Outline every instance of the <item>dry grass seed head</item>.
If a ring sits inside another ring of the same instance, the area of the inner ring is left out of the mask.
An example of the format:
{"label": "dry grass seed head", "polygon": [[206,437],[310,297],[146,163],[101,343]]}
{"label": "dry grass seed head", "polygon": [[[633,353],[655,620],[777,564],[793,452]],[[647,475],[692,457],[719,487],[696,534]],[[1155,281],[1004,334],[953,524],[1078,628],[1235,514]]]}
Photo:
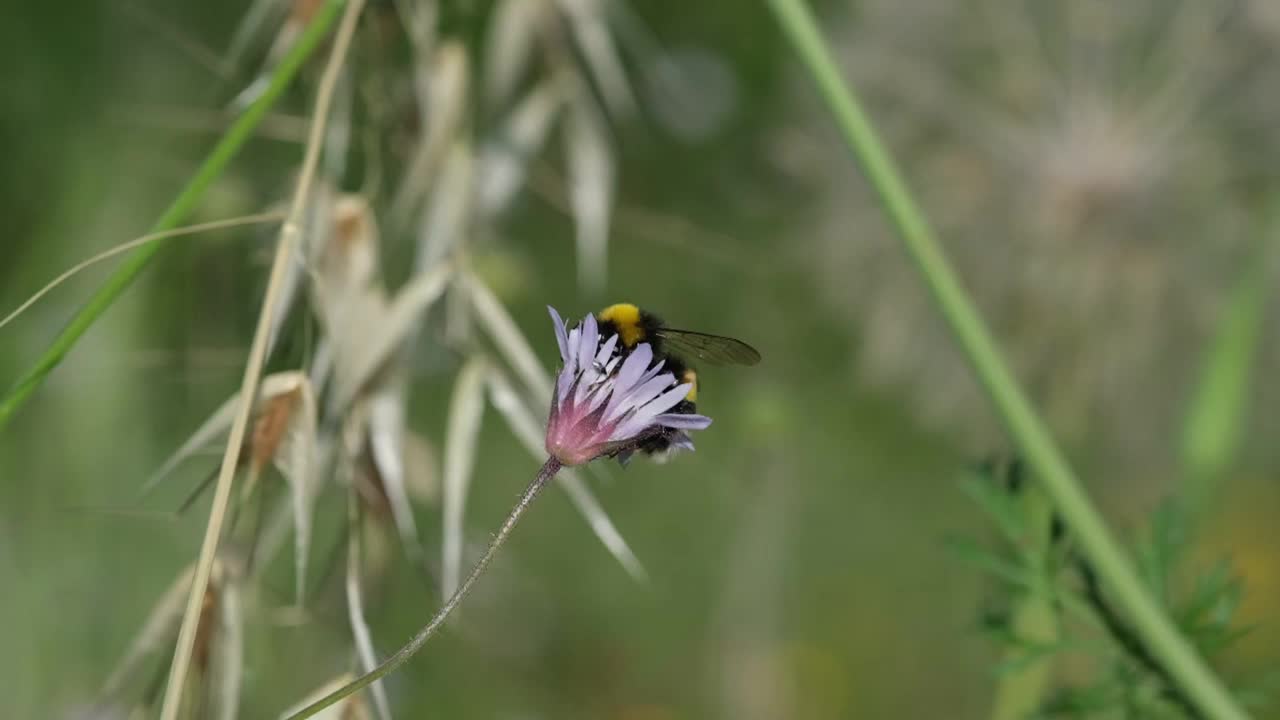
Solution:
{"label": "dry grass seed head", "polygon": [[[362,671],[366,673],[373,671],[379,663],[371,632],[365,615],[362,570],[364,562],[360,541],[362,536],[360,502],[353,489],[349,494],[348,513],[348,560],[345,586],[348,611],[348,618]],[[380,720],[391,720],[390,706],[384,684],[378,680],[369,687]]]}
{"label": "dry grass seed head", "polygon": [[633,112],[637,104],[621,58],[609,27],[607,2],[603,0],[558,0],[558,4],[566,17],[572,33],[610,111],[615,117],[625,117]]}
{"label": "dry grass seed head", "polygon": [[371,463],[372,477],[386,501],[407,556],[417,563],[425,563],[425,553],[416,525],[410,486],[410,472],[421,470],[409,467],[405,441],[411,436],[406,424],[404,398],[406,386],[403,382],[388,383],[370,395],[368,402],[368,430],[367,453]]}
{"label": "dry grass seed head", "polygon": [[296,600],[301,605],[305,588],[315,499],[319,485],[318,442],[318,413],[315,396],[308,377],[299,371],[269,375],[263,379],[257,418],[253,428],[251,455],[258,464],[270,460],[289,485],[295,521],[295,566]]}
{"label": "dry grass seed head", "polygon": [[509,114],[498,133],[498,138],[488,141],[481,150],[476,175],[476,202],[481,219],[494,217],[507,208],[529,175],[529,165],[545,143],[566,99],[568,85],[562,75],[540,83],[529,92]]}
{"label": "dry grass seed head", "polygon": [[[1233,191],[1231,178],[1239,143],[1233,113],[1249,112],[1241,102],[1223,101],[1222,87],[1247,88],[1252,81],[1235,46],[1244,41],[1222,18],[1224,2],[1179,4],[1086,2],[1046,6],[1037,14],[1016,0],[989,0],[977,14],[957,7],[873,0],[842,31],[850,73],[863,80],[876,115],[917,188],[967,286],[1054,429],[1073,446],[1093,446],[1109,463],[1137,462],[1154,471],[1167,459],[1185,383],[1211,328],[1211,317],[1240,262],[1246,242],[1240,206],[1247,199]],[[1002,443],[1002,432],[917,278],[884,225],[868,192],[851,204],[849,188],[866,186],[833,152],[810,155],[833,195],[819,203],[821,251],[811,254],[834,305],[847,309],[860,330],[859,373],[874,384],[905,386],[924,422],[957,434],[964,446],[983,451]],[[1134,57],[1138,46],[1150,48],[1149,58]],[[983,27],[956,31],[975,21]]]}
{"label": "dry grass seed head", "polygon": [[415,328],[419,317],[444,291],[449,277],[449,267],[441,265],[428,272],[416,274],[390,299],[376,276],[379,238],[377,226],[368,202],[357,196],[347,196],[336,202],[329,217],[330,230],[315,240],[314,255],[324,260],[312,277],[313,290],[325,335],[325,344],[332,356],[333,386],[329,408],[341,412],[357,399],[358,395],[369,390],[395,361],[395,352]]}
{"label": "dry grass seed head", "polygon": [[501,108],[515,91],[523,77],[527,75],[535,61],[533,53],[538,36],[555,9],[549,0],[500,0],[494,5],[487,33],[485,56],[485,98],[490,107]]}
{"label": "dry grass seed head", "polygon": [[607,279],[607,260],[610,223],[616,180],[615,162],[605,121],[588,90],[580,86],[569,102],[569,110],[563,129],[566,154],[567,180],[572,212],[575,222],[579,285],[590,294],[597,295],[603,292]]}
{"label": "dry grass seed head", "polygon": [[[240,606],[239,583],[240,563],[231,558],[222,558],[215,561],[209,584],[203,597],[193,652],[193,669],[203,677],[213,680],[206,684],[211,707],[219,708],[218,717],[231,717],[221,711],[232,699],[239,697],[239,684],[243,669],[243,617]],[[181,621],[194,568],[189,565],[160,597],[101,689],[94,707],[109,708],[124,700],[130,687],[136,687],[149,674],[147,660],[154,656],[163,657],[171,647]]]}
{"label": "dry grass seed head", "polygon": [[460,140],[450,148],[440,175],[440,180],[431,195],[425,207],[420,225],[415,263],[415,270],[420,273],[434,268],[457,251],[465,241],[468,231],[473,195],[474,154],[469,143]]}
{"label": "dry grass seed head", "polygon": [[437,186],[436,177],[451,145],[458,139],[465,127],[470,97],[470,68],[465,47],[454,40],[440,46],[433,55],[419,58],[415,73],[415,87],[421,131],[391,206],[390,215],[392,228],[406,228],[415,215],[415,211]]}
{"label": "dry grass seed head", "polygon": [[471,485],[479,434],[484,410],[486,362],[483,357],[477,356],[467,361],[458,374],[450,402],[446,434],[443,477],[442,560],[442,597],[451,597],[459,586],[463,570],[464,527],[466,499]]}

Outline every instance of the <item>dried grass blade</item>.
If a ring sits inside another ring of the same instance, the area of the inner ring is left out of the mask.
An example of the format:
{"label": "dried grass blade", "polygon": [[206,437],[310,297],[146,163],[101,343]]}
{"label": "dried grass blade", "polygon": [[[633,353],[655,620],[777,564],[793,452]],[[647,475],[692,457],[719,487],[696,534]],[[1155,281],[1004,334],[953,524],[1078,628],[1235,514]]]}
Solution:
{"label": "dried grass blade", "polygon": [[214,650],[215,654],[212,684],[213,717],[219,720],[236,720],[239,714],[244,668],[244,615],[240,583],[228,573],[219,587],[218,621],[220,628]]}
{"label": "dried grass blade", "polygon": [[[350,525],[348,535],[348,558],[346,583],[346,591],[349,619],[357,652],[363,673],[371,672],[378,664],[378,659],[364,611],[361,579],[362,559],[360,539],[362,533],[361,524],[360,501],[354,486],[349,493],[348,516]],[[380,720],[391,720],[390,706],[383,683],[378,679],[370,687],[376,709]]]}
{"label": "dried grass blade", "polygon": [[472,305],[482,326],[517,373],[524,384],[534,394],[537,404],[550,407],[552,388],[551,377],[541,364],[531,346],[502,304],[487,286],[470,272],[464,271],[457,281],[465,286],[471,295]]}
{"label": "dried grass blade", "polygon": [[[351,695],[311,716],[311,720],[366,720],[368,716],[362,693]],[[346,673],[321,686],[298,702],[285,710],[279,716],[280,720],[285,720],[311,704],[353,681],[355,677],[351,673]]]}
{"label": "dried grass blade", "polygon": [[442,597],[451,597],[458,587],[462,572],[465,505],[471,482],[478,439],[484,408],[484,383],[487,364],[482,358],[476,357],[468,361],[459,372],[450,403],[444,459],[443,490]]}
{"label": "dried grass blade", "polygon": [[473,155],[467,142],[458,142],[452,146],[441,172],[440,181],[436,186],[424,215],[415,262],[415,270],[420,273],[430,270],[452,254],[454,248],[459,245],[465,232],[472,194]]}
{"label": "dried grass blade", "polygon": [[139,500],[147,496],[183,462],[225,435],[231,427],[239,399],[239,393],[235,393],[227,400],[194,431],[192,435],[144,482],[136,495]]}
{"label": "dried grass blade", "polygon": [[225,220],[207,222],[166,231],[147,234],[105,250],[87,259],[76,264],[53,279],[7,315],[0,322],[0,328],[6,326],[51,291],[77,274],[94,265],[128,251],[156,241],[187,235],[248,225],[281,221],[284,217],[283,213],[272,212],[244,216]]}
{"label": "dried grass blade", "polygon": [[485,53],[485,97],[490,105],[497,106],[506,100],[533,61],[533,50],[538,30],[546,21],[544,16],[549,6],[544,0],[499,0],[492,11]]}
{"label": "dried grass blade", "polygon": [[422,199],[428,195],[438,168],[467,117],[470,71],[465,47],[457,42],[450,42],[441,46],[433,56],[425,56],[417,73],[418,108],[425,130],[409,164],[409,168],[392,202],[390,215],[392,228],[404,228],[413,216]]}
{"label": "dried grass blade", "polygon": [[621,58],[614,43],[605,17],[606,9],[602,0],[560,0],[559,4],[567,16],[575,38],[591,71],[598,83],[603,97],[611,112],[618,116],[630,114],[637,106]]}
{"label": "dried grass blade", "polygon": [[298,607],[303,606],[311,535],[313,502],[318,486],[317,442],[318,422],[316,400],[308,377],[299,371],[275,374],[264,379],[262,385],[262,396],[266,398],[296,393],[296,401],[293,405],[281,443],[273,454],[274,464],[289,485],[295,528],[295,596]]}
{"label": "dried grass blade", "polygon": [[427,272],[415,276],[405,285],[379,317],[369,317],[368,321],[377,323],[367,341],[340,354],[346,356],[347,369],[339,372],[334,391],[335,397],[334,407],[339,410],[348,406],[379,370],[385,366],[416,324],[420,315],[439,298],[447,286],[452,269],[450,265],[443,264]]}
{"label": "dried grass blade", "polygon": [[254,0],[249,6],[233,34],[223,65],[230,68],[237,68],[248,48],[263,31],[266,27],[280,25],[286,14],[286,4],[278,0]]}
{"label": "dried grass blade", "polygon": [[530,163],[537,152],[544,145],[565,98],[565,83],[557,79],[542,83],[531,91],[512,112],[500,131],[499,137],[486,143],[480,154],[476,176],[476,203],[483,216],[493,216],[506,208],[527,177]]}
{"label": "dried grass blade", "polygon": [[[284,92],[301,66],[325,36],[341,5],[337,0],[331,0],[315,17],[289,55],[283,59],[270,79],[265,92],[235,121],[177,197],[153,227],[154,232],[164,232],[177,226],[197,205],[206,191],[248,139],[274,103]],[[158,243],[142,247],[129,256],[73,317],[36,362],[0,400],[0,429],[62,360],[79,339],[131,284],[162,248]]]}
{"label": "dried grass blade", "polygon": [[[240,405],[233,423],[226,452],[223,458],[213,504],[200,551],[186,609],[180,629],[161,711],[161,720],[176,720],[190,663],[202,599],[207,587],[231,492],[233,478],[265,358],[271,318],[278,302],[282,282],[297,234],[298,227],[319,159],[321,141],[334,85],[364,4],[364,0],[350,0],[346,7],[318,90],[310,135],[296,191],[290,207],[289,217],[282,227],[271,272],[242,381]],[[329,4],[330,9],[338,8],[339,4]]]}
{"label": "dried grass blade", "polygon": [[122,658],[116,664],[115,668],[104,684],[100,692],[100,701],[105,702],[117,695],[149,655],[160,651],[172,638],[176,628],[181,619],[186,597],[189,591],[194,572],[194,566],[188,566],[174,581],[159,599]]}
{"label": "dried grass blade", "polygon": [[430,57],[435,46],[436,32],[439,10],[437,0],[394,0],[395,7],[408,36],[416,57]]}
{"label": "dried grass blade", "polygon": [[419,537],[408,487],[405,444],[406,428],[403,381],[398,378],[385,385],[368,398],[368,412],[369,449],[392,511],[393,521],[407,556],[426,570],[426,554]]}
{"label": "dried grass blade", "polygon": [[568,186],[571,207],[575,222],[579,285],[590,293],[597,294],[603,291],[607,278],[607,253],[615,179],[614,161],[604,121],[595,106],[592,98],[584,91],[575,95],[564,127]]}

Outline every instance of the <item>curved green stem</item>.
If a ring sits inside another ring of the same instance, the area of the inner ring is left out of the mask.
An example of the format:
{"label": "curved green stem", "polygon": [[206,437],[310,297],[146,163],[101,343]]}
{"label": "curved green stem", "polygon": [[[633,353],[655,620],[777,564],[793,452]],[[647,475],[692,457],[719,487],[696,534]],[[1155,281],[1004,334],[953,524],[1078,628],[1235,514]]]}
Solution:
{"label": "curved green stem", "polygon": [[483,574],[525,512],[546,485],[561,469],[561,464],[554,458],[548,458],[535,478],[525,490],[490,543],[484,554],[468,576],[450,598],[437,611],[427,624],[402,648],[376,668],[326,696],[288,716],[285,720],[303,720],[357,692],[391,673],[410,660],[442,626]]}
{"label": "curved green stem", "polygon": [[877,193],[908,254],[913,260],[1009,432],[1083,550],[1149,647],[1207,717],[1223,720],[1243,720],[1247,715],[1172,623],[1141,582],[1131,564],[1082,489],[1081,484],[1015,380],[978,313],[945,258],[922,212],[916,205],[870,121],[839,72],[804,0],[768,0],[787,36],[813,78],[854,155]]}
{"label": "curved green stem", "polygon": [[[319,10],[295,45],[275,69],[264,92],[246,108],[222,137],[177,197],[153,226],[149,234],[163,233],[178,227],[198,205],[206,192],[244,145],[293,80],[302,66],[327,34],[342,4],[329,2]],[[70,320],[31,368],[11,387],[0,401],[0,430],[4,426],[105,310],[112,305],[167,243],[155,242],[143,246],[129,256]]]}

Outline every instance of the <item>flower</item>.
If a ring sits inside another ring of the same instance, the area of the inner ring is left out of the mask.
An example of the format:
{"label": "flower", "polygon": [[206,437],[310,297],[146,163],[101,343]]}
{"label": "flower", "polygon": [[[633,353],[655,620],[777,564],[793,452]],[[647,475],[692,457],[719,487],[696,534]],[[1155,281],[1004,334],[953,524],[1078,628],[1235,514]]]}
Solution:
{"label": "flower", "polygon": [[579,325],[568,331],[556,309],[547,307],[554,322],[562,363],[553,396],[545,444],[548,453],[566,466],[583,464],[601,456],[610,456],[625,460],[646,441],[661,437],[666,438],[673,448],[692,449],[692,442],[684,431],[705,429],[711,422],[710,418],[690,412],[669,412],[687,396],[693,384],[678,384],[672,372],[663,372],[664,360],[656,357],[649,343],[641,343],[629,350],[620,345],[617,334],[601,339],[595,317],[588,314]]}

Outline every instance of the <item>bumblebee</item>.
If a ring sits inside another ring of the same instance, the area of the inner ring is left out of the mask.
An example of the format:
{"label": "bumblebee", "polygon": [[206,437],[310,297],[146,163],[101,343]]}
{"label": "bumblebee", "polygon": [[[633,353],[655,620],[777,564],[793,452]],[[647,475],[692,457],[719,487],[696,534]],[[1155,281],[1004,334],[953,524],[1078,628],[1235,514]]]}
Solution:
{"label": "bumblebee", "polygon": [[[665,360],[665,369],[673,374],[679,382],[692,384],[686,398],[668,412],[691,414],[696,412],[696,403],[699,384],[697,373],[689,361],[694,360],[713,365],[756,365],[761,359],[759,352],[745,342],[732,338],[668,327],[659,317],[632,304],[620,303],[606,307],[595,315],[602,338],[617,333],[624,355],[643,342],[649,344],[656,359]],[[644,440],[636,449],[648,455],[664,458],[672,447],[680,445],[683,434],[680,430],[668,429],[662,433]],[[618,455],[619,462],[625,465],[632,454],[628,452]]]}

